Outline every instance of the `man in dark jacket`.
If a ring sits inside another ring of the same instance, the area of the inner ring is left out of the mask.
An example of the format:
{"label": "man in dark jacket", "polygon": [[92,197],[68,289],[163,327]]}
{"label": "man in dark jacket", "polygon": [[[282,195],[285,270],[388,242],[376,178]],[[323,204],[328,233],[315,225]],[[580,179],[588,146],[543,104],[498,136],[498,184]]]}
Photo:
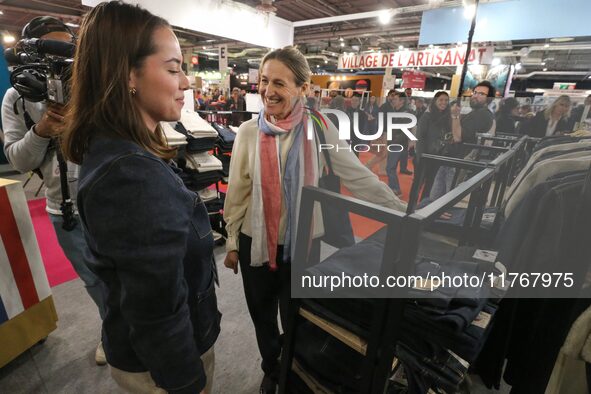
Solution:
{"label": "man in dark jacket", "polygon": [[[233,111],[245,111],[246,109],[245,99],[240,95],[240,89],[233,87],[231,96],[226,103],[226,110]],[[243,119],[243,113],[232,113],[231,120],[231,125],[238,126],[242,123]]]}
{"label": "man in dark jacket", "polygon": [[[401,130],[394,131],[392,141],[389,143],[396,144],[400,144],[404,149],[400,152],[388,152],[386,171],[388,175],[388,183],[391,189],[399,196],[402,194],[400,187],[396,170],[399,161],[403,159],[405,152],[407,155],[408,143],[408,139]],[[380,111],[385,118],[384,121],[384,127],[387,127],[387,112],[396,112],[413,113],[408,107],[407,99],[405,93],[394,90],[390,90],[387,97],[387,101],[380,107]],[[400,173],[404,173],[402,168]]]}

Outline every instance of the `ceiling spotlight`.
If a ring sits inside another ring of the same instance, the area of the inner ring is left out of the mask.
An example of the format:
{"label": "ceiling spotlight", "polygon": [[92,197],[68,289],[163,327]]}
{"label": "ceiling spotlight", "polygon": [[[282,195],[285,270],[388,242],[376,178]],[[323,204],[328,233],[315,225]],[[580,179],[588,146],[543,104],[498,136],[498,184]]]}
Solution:
{"label": "ceiling spotlight", "polygon": [[0,10],[0,15],[3,15],[4,13],[4,12]]}
{"label": "ceiling spotlight", "polygon": [[420,70],[420,67],[417,67],[417,70]]}
{"label": "ceiling spotlight", "polygon": [[437,77],[441,77],[439,76],[442,74],[438,73],[436,75]]}
{"label": "ceiling spotlight", "polygon": [[9,44],[13,43],[17,40],[16,39],[13,35],[9,33],[6,33],[3,35],[3,39],[4,43]]}
{"label": "ceiling spotlight", "polygon": [[321,66],[317,65],[315,66],[318,68]]}
{"label": "ceiling spotlight", "polygon": [[498,66],[501,62],[500,58],[494,58],[492,61],[491,65],[494,66]]}
{"label": "ceiling spotlight", "polygon": [[328,62],[328,60],[325,60],[324,63],[327,64]]}
{"label": "ceiling spotlight", "polygon": [[233,67],[236,67],[236,64],[233,64]]}
{"label": "ceiling spotlight", "polygon": [[384,25],[388,24],[390,22],[392,15],[391,11],[389,10],[385,10],[381,12],[380,13],[378,18],[380,23]]}
{"label": "ceiling spotlight", "polygon": [[204,50],[208,48],[205,46],[203,46],[202,49],[204,49]]}
{"label": "ceiling spotlight", "polygon": [[515,70],[519,71],[520,70],[522,69],[522,65],[521,63],[517,63],[515,66]]}
{"label": "ceiling spotlight", "polygon": [[405,46],[401,45],[397,48],[402,51],[404,48],[404,47]]}
{"label": "ceiling spotlight", "polygon": [[544,72],[548,70],[547,68],[543,68],[543,70]]}
{"label": "ceiling spotlight", "polygon": [[545,66],[546,64],[546,62],[541,62],[541,65]]}
{"label": "ceiling spotlight", "polygon": [[339,41],[343,42],[345,40],[341,37],[340,36]]}
{"label": "ceiling spotlight", "polygon": [[353,69],[350,69],[350,72],[353,72]]}
{"label": "ceiling spotlight", "polygon": [[341,47],[344,47],[345,45],[344,41],[343,43],[342,41],[340,44]]}
{"label": "ceiling spotlight", "polygon": [[547,42],[544,46],[544,48],[548,48],[550,46]]}

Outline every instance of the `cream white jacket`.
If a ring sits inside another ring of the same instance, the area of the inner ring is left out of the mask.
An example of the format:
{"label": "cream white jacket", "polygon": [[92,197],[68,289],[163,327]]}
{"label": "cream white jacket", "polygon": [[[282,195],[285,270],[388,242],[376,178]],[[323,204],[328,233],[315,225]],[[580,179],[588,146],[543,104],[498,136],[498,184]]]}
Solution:
{"label": "cream white jacket", "polygon": [[[224,216],[228,237],[226,245],[227,251],[238,250],[238,236],[240,232],[251,237],[250,213],[252,184],[254,173],[255,146],[257,139],[258,127],[257,120],[253,119],[241,124],[233,148],[230,166],[228,187],[224,209]],[[339,151],[329,150],[334,173],[341,178],[342,184],[357,198],[404,212],[407,205],[399,199],[385,183],[381,182],[377,176],[364,166],[349,149],[348,141],[338,140],[338,132],[335,126],[327,120],[329,127],[325,132],[326,143],[340,147]],[[293,141],[293,133],[277,136],[279,140],[282,175],[284,170],[289,150]],[[282,202],[278,244],[283,244],[287,217],[284,196],[281,194]],[[315,208],[314,217],[314,235],[323,234],[321,210]],[[319,174],[323,174],[325,165],[323,153],[319,153]]]}

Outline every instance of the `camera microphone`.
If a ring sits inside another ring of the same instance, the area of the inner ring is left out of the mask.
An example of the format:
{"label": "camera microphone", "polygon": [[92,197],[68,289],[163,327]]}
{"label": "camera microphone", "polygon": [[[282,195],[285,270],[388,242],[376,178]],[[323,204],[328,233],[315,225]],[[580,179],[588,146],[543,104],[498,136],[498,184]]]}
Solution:
{"label": "camera microphone", "polygon": [[21,60],[17,53],[16,52],[15,48],[6,48],[4,51],[4,56],[6,60],[9,65],[18,65],[22,64]]}
{"label": "camera microphone", "polygon": [[19,53],[16,48],[6,48],[4,51],[4,56],[9,66],[14,66],[27,64],[35,61],[36,59],[32,56],[26,53],[21,52]]}
{"label": "camera microphone", "polygon": [[40,54],[45,54],[58,56],[70,58],[74,56],[75,48],[75,44],[56,40],[45,40],[35,38],[31,39],[26,39],[22,41],[25,46],[30,46],[35,47]]}

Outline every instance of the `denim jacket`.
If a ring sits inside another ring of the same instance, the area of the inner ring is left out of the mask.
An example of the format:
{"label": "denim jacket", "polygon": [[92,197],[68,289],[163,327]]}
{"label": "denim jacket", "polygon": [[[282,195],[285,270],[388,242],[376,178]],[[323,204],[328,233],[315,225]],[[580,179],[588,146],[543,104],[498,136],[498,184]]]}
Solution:
{"label": "denim jacket", "polygon": [[107,313],[103,323],[103,343],[108,362],[115,367],[128,372],[148,371],[158,386],[171,393],[198,393],[204,388],[206,380],[200,356],[213,345],[220,331],[220,315],[218,311],[213,278],[213,238],[207,211],[199,196],[185,188],[181,180],[166,162],[129,141],[98,136],[91,141],[82,163],[79,181],[79,212],[86,234],[90,267],[108,286]]}

